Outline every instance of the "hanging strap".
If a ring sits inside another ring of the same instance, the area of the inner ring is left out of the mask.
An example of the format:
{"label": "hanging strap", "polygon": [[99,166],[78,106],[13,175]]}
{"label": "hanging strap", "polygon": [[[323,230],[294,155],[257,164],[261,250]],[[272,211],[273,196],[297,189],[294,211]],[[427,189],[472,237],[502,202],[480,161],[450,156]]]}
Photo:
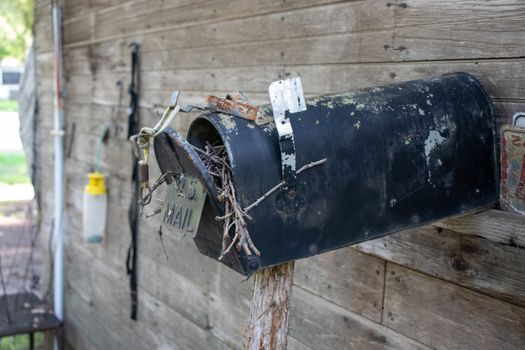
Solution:
{"label": "hanging strap", "polygon": [[[130,285],[131,309],[131,319],[136,320],[138,308],[137,281],[137,258],[138,224],[140,185],[138,170],[138,159],[133,156],[133,163],[131,183],[132,183],[132,197],[128,212],[128,217],[131,234],[131,240],[126,259],[126,267]],[[139,72],[138,51],[139,45],[135,43],[131,43],[131,81],[129,85],[128,92],[130,99],[130,103],[128,109],[128,138],[139,132],[139,117],[138,113],[139,97]]]}
{"label": "hanging strap", "polygon": [[295,196],[296,182],[296,154],[293,130],[289,117],[289,113],[295,113],[304,111],[307,109],[304,97],[301,81],[299,77],[273,82],[269,88],[269,93],[272,106],[275,124],[279,137],[279,143],[281,154],[281,165],[282,179],[285,183],[284,188],[285,191]]}

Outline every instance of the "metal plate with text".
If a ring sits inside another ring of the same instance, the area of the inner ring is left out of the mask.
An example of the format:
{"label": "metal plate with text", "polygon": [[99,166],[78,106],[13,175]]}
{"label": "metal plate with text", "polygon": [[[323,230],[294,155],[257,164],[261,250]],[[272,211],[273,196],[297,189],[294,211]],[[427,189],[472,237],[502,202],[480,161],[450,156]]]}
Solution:
{"label": "metal plate with text", "polygon": [[206,198],[206,193],[200,181],[194,178],[187,176],[178,181],[178,185],[174,182],[168,185],[166,196],[162,213],[162,228],[164,232],[171,231],[181,231],[185,235],[194,238],[196,234]]}
{"label": "metal plate with text", "polygon": [[513,126],[503,126],[501,141],[502,145],[501,156],[501,188],[500,192],[501,200],[501,207],[505,210],[522,214],[525,214],[525,128]]}

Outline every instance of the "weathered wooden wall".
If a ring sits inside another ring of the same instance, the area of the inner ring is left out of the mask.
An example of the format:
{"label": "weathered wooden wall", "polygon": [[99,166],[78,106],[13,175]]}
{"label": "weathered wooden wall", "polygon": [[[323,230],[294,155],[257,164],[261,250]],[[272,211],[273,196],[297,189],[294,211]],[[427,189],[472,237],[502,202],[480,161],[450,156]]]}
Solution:
{"label": "weathered wooden wall", "polygon": [[[256,103],[267,103],[266,90],[271,81],[299,73],[308,96],[413,79],[453,71],[471,72],[483,82],[494,99],[500,124],[508,122],[514,111],[525,110],[525,0],[363,0],[347,1],[325,0],[98,0],[64,1],[64,57],[66,84],[65,111],[69,134],[67,139],[65,231],[66,239],[66,342],[76,349],[146,349],[150,348],[203,349],[240,348],[243,328],[247,320],[251,282],[197,252],[191,241],[171,236],[163,236],[169,259],[165,258],[157,235],[158,220],[141,221],[139,252],[139,321],[129,320],[129,292],[124,262],[129,240],[126,212],[130,199],[130,156],[126,136],[126,89],[119,106],[117,80],[129,84],[130,64],[128,45],[133,41],[141,44],[142,116],[145,125],[155,121],[150,106],[166,101],[174,88],[183,91],[182,99],[189,104],[211,93],[219,95],[241,88]],[[493,209],[478,214],[412,230],[298,262],[296,267],[289,349],[524,349],[525,341],[525,218]],[[52,220],[52,140],[48,132],[52,127],[52,44],[49,0],[36,1],[36,36],[38,71],[39,123],[41,129],[40,160],[44,205],[42,231],[47,236]],[[98,247],[81,243],[82,190],[94,158],[94,148],[104,125],[115,112],[123,129],[111,138],[103,166],[109,178],[109,217],[107,239]],[[185,131],[190,117],[180,116],[176,126]]]}

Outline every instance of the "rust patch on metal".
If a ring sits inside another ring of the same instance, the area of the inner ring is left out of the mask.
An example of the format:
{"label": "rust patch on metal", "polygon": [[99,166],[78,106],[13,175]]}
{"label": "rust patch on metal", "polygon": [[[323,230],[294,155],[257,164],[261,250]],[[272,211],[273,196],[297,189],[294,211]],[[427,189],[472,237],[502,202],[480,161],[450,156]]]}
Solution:
{"label": "rust patch on metal", "polygon": [[251,121],[256,121],[257,115],[258,107],[247,104],[236,100],[230,99],[219,98],[211,95],[205,98],[209,108],[212,108],[219,112],[241,118]]}

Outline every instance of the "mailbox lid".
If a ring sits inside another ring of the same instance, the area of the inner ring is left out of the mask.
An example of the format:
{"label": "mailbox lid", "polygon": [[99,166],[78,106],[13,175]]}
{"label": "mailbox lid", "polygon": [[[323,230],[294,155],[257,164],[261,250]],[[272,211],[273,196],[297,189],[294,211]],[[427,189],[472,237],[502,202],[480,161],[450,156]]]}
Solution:
{"label": "mailbox lid", "polygon": [[[157,162],[162,173],[172,172],[175,178],[182,176],[194,178],[199,180],[203,186],[207,194],[198,226],[197,232],[191,234],[200,252],[205,255],[216,258],[220,255],[222,238],[222,228],[217,223],[215,217],[224,214],[224,208],[222,203],[216,200],[217,194],[217,190],[213,181],[205,166],[191,144],[179,133],[171,128],[167,128],[156,137],[154,141],[154,149]],[[229,254],[221,261],[226,265],[240,272],[244,272],[244,268],[241,264],[237,255],[233,254]],[[165,213],[163,213],[163,223],[166,219],[170,221],[169,214],[167,218]],[[168,176],[167,180],[169,187],[173,181]],[[179,230],[179,234],[189,235],[183,230]],[[174,230],[168,230],[167,235]],[[201,146],[197,141],[195,145]],[[169,200],[168,196],[165,200]]]}

